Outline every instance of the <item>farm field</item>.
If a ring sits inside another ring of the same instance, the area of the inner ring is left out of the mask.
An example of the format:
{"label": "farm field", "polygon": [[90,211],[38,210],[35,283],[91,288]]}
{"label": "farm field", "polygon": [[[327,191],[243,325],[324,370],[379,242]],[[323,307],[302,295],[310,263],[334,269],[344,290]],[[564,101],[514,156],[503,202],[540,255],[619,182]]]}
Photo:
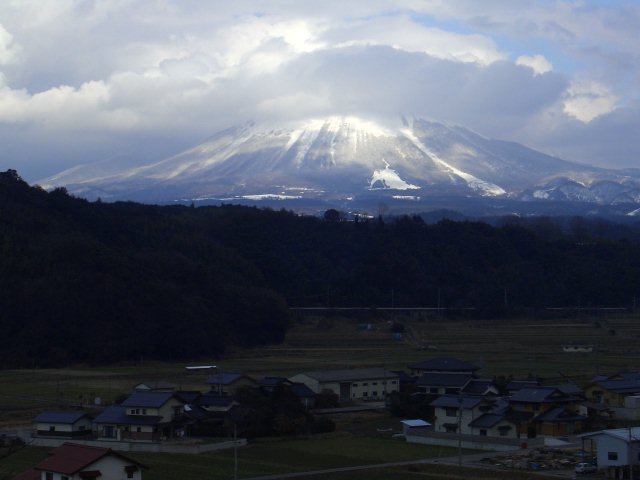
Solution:
{"label": "farm field", "polygon": [[[271,475],[373,464],[442,458],[457,455],[457,449],[404,443],[388,436],[350,435],[343,434],[320,438],[260,441],[238,451],[238,478],[251,478],[264,475]],[[232,450],[218,453],[197,455],[128,453],[127,455],[140,461],[150,468],[144,474],[145,480],[220,480],[234,478],[234,460]],[[487,470],[446,465],[402,465],[390,468],[370,469],[359,472],[332,473],[315,475],[311,478],[327,480],[340,480],[365,475],[369,478],[390,480],[412,478],[463,480],[468,478],[483,479],[534,479],[542,476],[522,472]],[[25,447],[8,457],[0,458],[0,478],[10,478],[46,458],[49,448]]]}
{"label": "farm field", "polygon": [[[334,317],[301,317],[290,330],[283,344],[259,348],[231,351],[222,359],[196,359],[194,364],[214,364],[227,371],[240,371],[258,378],[265,375],[288,376],[308,370],[369,367],[376,366],[394,370],[406,369],[409,364],[438,356],[452,356],[475,363],[481,368],[479,375],[487,377],[513,375],[515,379],[535,375],[551,383],[561,381],[565,376],[583,384],[596,374],[640,369],[640,315],[611,316],[603,315],[560,319],[485,320],[426,318],[415,316],[384,316],[352,318]],[[27,424],[41,410],[73,405],[91,405],[112,403],[128,393],[134,385],[143,381],[165,380],[184,390],[206,389],[207,372],[187,372],[184,367],[189,363],[142,362],[136,365],[78,366],[61,369],[34,369],[0,370],[0,426]],[[562,346],[571,345],[593,345],[594,351],[590,353],[565,353]],[[401,339],[394,338],[390,330],[393,321],[403,324],[405,331]]]}

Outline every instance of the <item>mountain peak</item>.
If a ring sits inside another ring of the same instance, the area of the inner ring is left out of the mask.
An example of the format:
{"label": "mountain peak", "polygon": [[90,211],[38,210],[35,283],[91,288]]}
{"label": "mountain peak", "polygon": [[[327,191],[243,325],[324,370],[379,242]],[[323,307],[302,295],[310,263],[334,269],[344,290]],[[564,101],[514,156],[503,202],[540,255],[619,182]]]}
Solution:
{"label": "mountain peak", "polygon": [[[214,198],[225,200],[278,196],[325,200],[351,198],[413,190],[420,196],[455,195],[487,197],[518,196],[523,191],[552,189],[569,181],[596,180],[605,173],[608,179],[621,184],[628,175],[564,161],[514,143],[490,139],[462,127],[416,118],[378,119],[344,115],[276,123],[250,122],[218,132],[203,143],[176,155],[145,166],[118,170],[109,175],[99,174],[91,165],[69,170],[44,182],[47,187],[63,184],[73,193],[110,199],[124,198],[160,202],[182,199]],[[640,190],[636,178],[626,187]]]}

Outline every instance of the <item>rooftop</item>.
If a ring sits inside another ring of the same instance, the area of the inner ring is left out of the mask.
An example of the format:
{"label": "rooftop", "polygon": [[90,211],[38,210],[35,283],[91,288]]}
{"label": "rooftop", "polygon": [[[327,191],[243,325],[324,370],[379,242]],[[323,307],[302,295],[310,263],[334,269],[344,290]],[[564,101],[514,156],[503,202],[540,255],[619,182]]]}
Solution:
{"label": "rooftop", "polygon": [[94,423],[99,424],[139,425],[155,425],[161,422],[162,417],[158,416],[140,415],[128,415],[126,407],[119,405],[114,405],[109,407],[108,407],[99,415],[94,419]]}
{"label": "rooftop", "polygon": [[145,466],[135,461],[115,452],[108,448],[97,447],[70,443],[65,443],[51,452],[50,456],[35,467],[36,470],[55,472],[64,475],[73,475],[91,465],[102,458],[109,455],[114,455],[126,462],[132,464],[145,468]]}
{"label": "rooftop", "polygon": [[478,367],[465,361],[453,358],[445,357],[437,357],[410,365],[409,364],[409,369],[436,372],[473,372],[480,369]]}
{"label": "rooftop", "polygon": [[81,411],[67,412],[62,412],[44,411],[34,419],[36,423],[49,423],[68,424],[72,424],[76,422],[85,417],[89,417],[89,413]]}
{"label": "rooftop", "polygon": [[398,375],[392,372],[382,368],[366,368],[362,369],[354,369],[334,370],[318,371],[304,372],[303,374],[316,380],[321,382],[342,381],[349,382],[354,381],[376,379],[397,379]]}
{"label": "rooftop", "polygon": [[125,407],[160,408],[172,398],[176,395],[172,392],[146,391],[136,391],[120,404]]}

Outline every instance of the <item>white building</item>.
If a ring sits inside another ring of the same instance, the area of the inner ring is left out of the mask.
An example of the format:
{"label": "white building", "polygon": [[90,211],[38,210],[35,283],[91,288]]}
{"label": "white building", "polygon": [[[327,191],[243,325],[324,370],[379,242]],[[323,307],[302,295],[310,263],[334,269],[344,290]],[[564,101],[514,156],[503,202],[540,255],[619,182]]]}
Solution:
{"label": "white building", "polygon": [[625,428],[605,430],[587,434],[582,436],[583,439],[590,439],[596,442],[597,446],[597,464],[599,470],[606,470],[609,477],[614,478],[619,478],[628,477],[629,471],[634,470],[635,475],[640,474],[640,427],[633,427],[631,428]]}
{"label": "white building", "polygon": [[317,394],[326,391],[330,391],[336,394],[341,401],[354,400],[375,400],[384,399],[387,394],[399,391],[399,376],[395,373],[386,370],[382,368],[369,368],[365,369],[354,369],[323,371],[315,371],[302,373],[289,378],[291,382],[304,384]]}

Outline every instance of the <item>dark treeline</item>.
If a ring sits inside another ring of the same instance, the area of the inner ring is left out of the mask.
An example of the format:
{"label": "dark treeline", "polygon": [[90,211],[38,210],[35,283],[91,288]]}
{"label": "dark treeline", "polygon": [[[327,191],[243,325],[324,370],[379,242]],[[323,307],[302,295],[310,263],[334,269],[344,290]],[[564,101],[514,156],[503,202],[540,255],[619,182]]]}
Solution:
{"label": "dark treeline", "polygon": [[14,170],[0,174],[0,365],[57,365],[73,362],[105,363],[122,360],[199,358],[220,355],[228,345],[248,346],[281,341],[290,321],[289,306],[429,307],[472,308],[476,316],[506,316],[553,307],[632,307],[640,293],[640,244],[631,238],[608,239],[577,219],[574,231],[565,232],[545,221],[523,226],[510,221],[498,227],[479,222],[442,221],[430,226],[418,217],[401,217],[390,220],[347,222],[329,214],[326,219],[298,216],[290,212],[235,206],[208,207],[156,206],[127,203],[92,203],[70,196],[61,188],[48,193],[23,182]]}

